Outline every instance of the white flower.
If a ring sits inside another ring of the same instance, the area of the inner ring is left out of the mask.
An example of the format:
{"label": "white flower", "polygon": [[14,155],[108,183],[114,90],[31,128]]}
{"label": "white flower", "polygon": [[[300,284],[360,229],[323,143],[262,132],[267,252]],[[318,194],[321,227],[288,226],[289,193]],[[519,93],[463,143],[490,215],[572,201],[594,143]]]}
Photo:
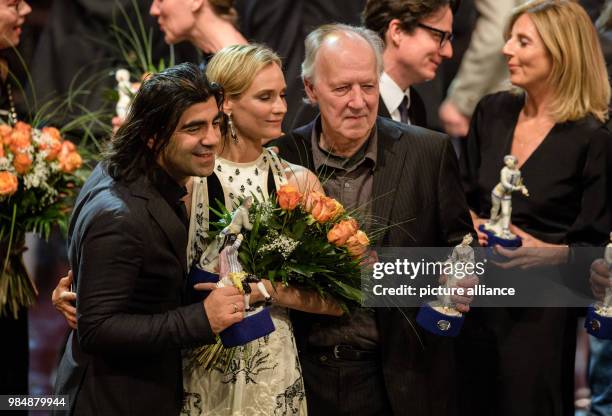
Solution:
{"label": "white flower", "polygon": [[265,238],[268,243],[263,245],[258,249],[258,253],[263,254],[270,252],[276,252],[280,254],[285,259],[287,259],[295,249],[299,246],[300,242],[285,235],[280,235],[276,230],[271,230]]}
{"label": "white flower", "polygon": [[8,157],[0,157],[0,171],[13,171],[12,162],[12,154],[10,153],[9,152]]}
{"label": "white flower", "polygon": [[32,135],[33,141],[39,149],[41,146],[46,147],[46,150],[40,150],[38,154],[41,154],[43,159],[47,157],[52,147],[56,140],[49,134],[38,129],[33,129]]}
{"label": "white flower", "polygon": [[[264,200],[266,201],[258,202],[257,212],[260,216],[260,222],[263,224],[267,224],[273,215],[274,205],[273,201],[269,200]],[[251,210],[250,215],[250,219],[252,223],[255,221],[255,214],[254,210]]]}
{"label": "white flower", "polygon": [[50,144],[50,136],[47,134],[43,134],[42,131],[36,128],[32,128],[32,142],[38,145],[45,143]]}
{"label": "white flower", "polygon": [[51,173],[48,165],[44,159],[45,155],[41,152],[36,154],[32,169],[28,174],[23,177],[25,189],[38,188],[45,189],[48,194],[52,188],[46,183]]}
{"label": "white flower", "polygon": [[61,172],[60,166],[58,161],[57,160],[51,161],[53,162],[48,163],[48,167],[51,172],[54,173]]}

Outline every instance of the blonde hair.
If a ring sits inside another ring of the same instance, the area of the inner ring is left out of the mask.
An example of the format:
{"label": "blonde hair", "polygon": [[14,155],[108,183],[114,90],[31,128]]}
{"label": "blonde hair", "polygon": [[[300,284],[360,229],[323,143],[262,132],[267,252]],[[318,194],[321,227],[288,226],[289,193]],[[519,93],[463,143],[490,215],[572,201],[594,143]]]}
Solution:
{"label": "blonde hair", "polygon": [[206,68],[206,75],[209,80],[219,84],[223,87],[224,93],[226,98],[236,98],[249,88],[257,74],[264,68],[271,64],[276,64],[282,69],[282,64],[278,55],[270,49],[264,46],[256,44],[249,44],[245,45],[232,45],[224,48],[217,52],[209,62]]}
{"label": "blonde hair", "polygon": [[[248,44],[244,45],[233,45],[225,47],[215,54],[212,59],[208,62],[206,69],[206,75],[209,81],[214,82],[221,85],[225,99],[237,98],[249,88],[257,75],[261,70],[270,65],[275,64],[282,68],[282,63],[280,57],[272,50],[264,46],[256,44]],[[228,115],[223,112],[221,120],[221,131],[224,142],[224,146],[228,141],[230,132]]]}
{"label": "blonde hair", "polygon": [[605,62],[596,30],[585,10],[577,2],[569,0],[532,0],[514,9],[505,31],[505,36],[508,40],[512,28],[517,19],[524,14],[528,14],[540,35],[552,61],[552,68],[548,78],[548,83],[554,90],[550,111],[555,121],[560,122],[577,120],[591,114],[602,123],[607,119],[610,88]]}

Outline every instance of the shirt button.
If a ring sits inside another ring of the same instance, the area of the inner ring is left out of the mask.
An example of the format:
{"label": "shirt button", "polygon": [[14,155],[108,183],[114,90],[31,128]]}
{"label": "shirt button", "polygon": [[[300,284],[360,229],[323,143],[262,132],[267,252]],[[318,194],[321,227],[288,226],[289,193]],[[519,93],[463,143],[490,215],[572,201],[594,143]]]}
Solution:
{"label": "shirt button", "polygon": [[344,185],[345,188],[350,188],[350,185],[347,181]]}

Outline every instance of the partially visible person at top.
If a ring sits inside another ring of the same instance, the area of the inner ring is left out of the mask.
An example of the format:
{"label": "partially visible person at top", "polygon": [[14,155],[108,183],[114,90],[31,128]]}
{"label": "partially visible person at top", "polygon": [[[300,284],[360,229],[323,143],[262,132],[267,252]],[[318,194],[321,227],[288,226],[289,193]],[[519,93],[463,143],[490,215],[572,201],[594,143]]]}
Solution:
{"label": "partially visible person at top", "polygon": [[[18,47],[22,28],[26,18],[32,9],[26,1],[18,0],[0,0],[0,121],[14,126],[19,117],[17,111],[13,94],[17,88],[11,80],[9,64],[4,54],[12,48]],[[0,331],[11,341],[5,346],[9,349],[6,354],[10,359],[3,360],[3,370],[0,375],[0,394],[28,394],[29,347],[28,334],[28,313],[27,309],[22,309],[16,320],[9,314],[0,317]],[[1,256],[3,261],[6,247],[0,247]]]}

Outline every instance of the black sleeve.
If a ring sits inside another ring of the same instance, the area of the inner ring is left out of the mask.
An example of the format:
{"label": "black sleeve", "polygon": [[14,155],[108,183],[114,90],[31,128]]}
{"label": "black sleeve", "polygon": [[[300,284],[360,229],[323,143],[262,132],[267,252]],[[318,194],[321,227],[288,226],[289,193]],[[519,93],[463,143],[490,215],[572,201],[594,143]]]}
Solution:
{"label": "black sleeve", "polygon": [[447,246],[454,246],[460,243],[467,232],[471,234],[477,242],[477,235],[474,231],[464,190],[460,179],[457,159],[450,140],[445,140],[440,161],[438,176],[438,200],[439,202],[438,219],[442,232],[442,242]]}
{"label": "black sleeve", "polygon": [[568,244],[578,246],[597,246],[605,244],[608,240],[611,225],[610,216],[610,208],[608,204],[610,189],[608,173],[608,163],[610,143],[612,142],[612,136],[609,131],[602,127],[593,132],[593,136],[589,142],[586,159],[582,172],[581,182],[582,194],[581,208],[579,213],[567,234],[566,240]]}
{"label": "black sleeve", "polygon": [[93,220],[80,245],[79,259],[75,274],[77,285],[77,332],[81,346],[85,352],[101,352],[117,354],[153,354],[169,349],[176,349],[186,346],[215,342],[202,302],[157,314],[139,314],[129,313],[128,304],[132,301],[137,280],[142,277],[143,253],[149,243],[144,240],[141,230],[124,216],[106,212]]}
{"label": "black sleeve", "polygon": [[481,160],[480,154],[481,140],[479,131],[483,116],[484,99],[478,103],[471,119],[469,132],[466,139],[466,145],[463,150],[460,157],[460,174],[461,180],[466,196],[469,208],[477,214],[480,214],[481,209],[480,204],[478,189],[479,172]]}

